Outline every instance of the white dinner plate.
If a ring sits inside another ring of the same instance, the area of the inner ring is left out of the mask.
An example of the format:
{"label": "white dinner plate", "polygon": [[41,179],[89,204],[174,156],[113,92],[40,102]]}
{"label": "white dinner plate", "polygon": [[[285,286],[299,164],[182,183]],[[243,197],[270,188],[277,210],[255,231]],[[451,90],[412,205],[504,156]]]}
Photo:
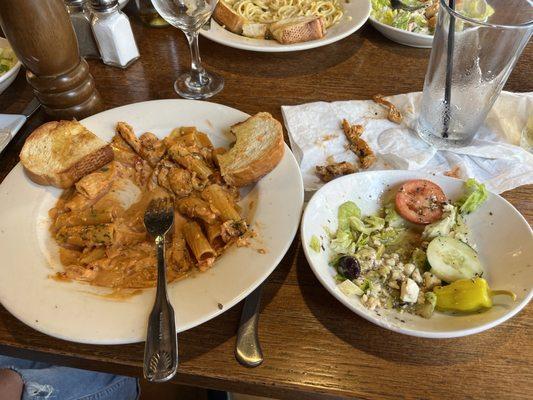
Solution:
{"label": "white dinner plate", "polygon": [[[49,221],[47,212],[57,201],[60,190],[35,184],[26,177],[20,162],[0,184],[0,252],[2,259],[0,266],[0,301],[5,308],[21,321],[41,332],[63,339],[91,344],[117,344],[137,342],[145,339],[147,319],[155,298],[155,289],[148,289],[137,295],[121,300],[103,297],[108,290],[76,282],[59,282],[49,277],[61,269],[58,258],[58,250],[48,231]],[[251,213],[252,226],[259,235],[250,247],[231,248],[219,258],[209,271],[169,284],[169,297],[175,310],[177,332],[187,330],[215,317],[231,307],[244,298],[269,276],[281,260],[289,247],[297,230],[303,202],[303,184],[298,164],[287,146],[284,157],[276,168],[252,187],[243,190],[242,210],[250,210],[250,202],[256,202]],[[100,113],[80,121],[87,128],[106,141],[111,140],[117,121],[129,122],[138,134],[149,131],[161,137],[167,136],[174,127],[193,126],[208,134],[215,146],[228,146],[231,142],[228,127],[247,118],[247,114],[229,107],[213,103],[187,100],[156,100],[123,106]],[[266,254],[259,254],[259,249],[266,249]]]}
{"label": "white dinner plate", "polygon": [[[533,232],[527,222],[513,206],[500,196],[490,193],[487,200],[474,212],[466,217],[467,224],[471,228],[474,242],[478,245],[478,253],[486,271],[485,277],[492,289],[512,290],[518,296],[515,302],[505,296],[495,297],[494,307],[484,312],[467,315],[449,315],[437,312],[429,319],[406,313],[401,314],[393,310],[369,310],[362,305],[358,297],[347,297],[338,288],[334,277],[337,273],[328,263],[330,254],[326,238],[325,225],[334,231],[337,227],[337,212],[340,205],[349,200],[354,201],[361,209],[363,215],[374,214],[382,205],[381,200],[384,193],[391,191],[395,192],[402,183],[411,179],[428,179],[438,184],[450,199],[455,200],[464,193],[464,183],[460,180],[444,176],[436,176],[414,171],[373,171],[349,175],[332,181],[318,190],[307,205],[302,221],[301,232],[303,246],[307,260],[318,279],[333,296],[358,315],[380,326],[400,333],[427,338],[447,338],[463,336],[481,332],[502,323],[520,311],[529,302],[533,295]],[[325,250],[318,253],[310,249],[309,245],[312,235],[322,238]]]}
{"label": "white dinner plate", "polygon": [[246,50],[262,52],[289,52],[310,49],[327,45],[343,39],[356,31],[365,23],[369,16],[371,7],[369,0],[352,0],[348,2],[340,0],[344,9],[344,14],[341,20],[336,24],[327,30],[325,37],[315,40],[306,42],[291,44],[281,44],[274,40],[257,39],[249,38],[233,33],[219,25],[213,18],[211,21],[211,26],[209,30],[200,29],[200,34],[205,37],[215,42],[231,47]]}

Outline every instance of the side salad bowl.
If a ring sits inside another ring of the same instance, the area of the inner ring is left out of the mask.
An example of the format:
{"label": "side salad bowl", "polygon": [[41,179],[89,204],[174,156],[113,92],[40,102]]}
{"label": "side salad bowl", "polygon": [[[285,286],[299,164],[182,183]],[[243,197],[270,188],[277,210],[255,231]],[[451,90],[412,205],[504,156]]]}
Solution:
{"label": "side salad bowl", "polygon": [[380,22],[371,16],[369,20],[372,25],[376,29],[382,34],[389,39],[400,44],[413,47],[422,48],[431,48],[433,40],[433,35],[431,35],[413,32],[408,31],[397,28]]}
{"label": "side salad bowl", "polygon": [[[12,83],[15,79],[21,67],[21,63],[18,59],[15,64],[7,71],[4,74],[0,75],[0,94],[8,88]],[[7,39],[0,37],[0,49],[9,48],[11,47]]]}
{"label": "side salad bowl", "polygon": [[379,308],[371,310],[363,305],[360,297],[356,295],[348,296],[340,289],[337,271],[331,264],[331,259],[334,254],[330,249],[330,232],[335,232],[338,224],[338,210],[340,205],[348,201],[354,201],[364,215],[375,215],[384,206],[384,199],[393,199],[400,186],[407,181],[415,179],[429,180],[440,186],[448,199],[453,202],[465,195],[465,185],[463,181],[453,178],[414,171],[370,171],[346,176],[333,180],[318,190],[307,205],[301,224],[302,243],[307,260],[318,279],[331,294],[356,314],[384,328],[407,335],[429,338],[452,338],[478,333],[499,325],[516,314],[525,307],[533,296],[533,232],[527,222],[515,208],[499,195],[488,193],[487,199],[473,212],[464,217],[472,239],[477,247],[477,254],[484,269],[483,275],[492,289],[500,289],[515,292],[516,299],[506,296],[495,296],[493,307],[471,313],[446,313],[435,311],[429,319],[418,315],[398,311],[393,308]]}

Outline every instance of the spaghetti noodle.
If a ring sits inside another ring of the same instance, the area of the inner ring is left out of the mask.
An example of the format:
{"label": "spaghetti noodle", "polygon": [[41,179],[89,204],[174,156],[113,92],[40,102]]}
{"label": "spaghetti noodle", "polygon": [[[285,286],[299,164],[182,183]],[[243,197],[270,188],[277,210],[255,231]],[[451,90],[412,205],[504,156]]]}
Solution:
{"label": "spaghetti noodle", "polygon": [[338,22],[343,17],[343,11],[339,0],[224,0],[224,3],[240,16],[251,22],[269,24],[285,19],[303,16],[309,16],[322,17],[325,27],[328,28]]}

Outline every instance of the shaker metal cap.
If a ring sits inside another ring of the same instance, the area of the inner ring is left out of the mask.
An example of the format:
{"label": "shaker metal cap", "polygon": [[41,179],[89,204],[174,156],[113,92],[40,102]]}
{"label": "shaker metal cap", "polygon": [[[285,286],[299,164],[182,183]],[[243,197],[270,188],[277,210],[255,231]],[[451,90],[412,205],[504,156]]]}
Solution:
{"label": "shaker metal cap", "polygon": [[64,0],[67,5],[72,6],[80,6],[84,4],[88,0]]}
{"label": "shaker metal cap", "polygon": [[118,0],[90,0],[91,6],[93,10],[98,11],[108,11],[116,7],[118,7]]}

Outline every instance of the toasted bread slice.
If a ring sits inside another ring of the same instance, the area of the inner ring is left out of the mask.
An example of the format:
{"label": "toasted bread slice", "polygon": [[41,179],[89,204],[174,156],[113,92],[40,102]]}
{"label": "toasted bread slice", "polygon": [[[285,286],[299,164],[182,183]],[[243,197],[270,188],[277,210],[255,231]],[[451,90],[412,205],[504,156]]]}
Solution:
{"label": "toasted bread slice", "polygon": [[62,188],[67,188],[71,186],[84,176],[94,171],[113,160],[113,152],[111,147],[76,121],[52,121],[42,125],[30,134],[25,143],[20,154],[20,159],[28,175],[34,182],[44,185],[50,185]]}
{"label": "toasted bread slice", "polygon": [[261,112],[231,127],[231,132],[236,136],[236,141],[233,147],[227,152],[218,156],[218,161],[223,178],[228,184],[241,187],[257,181],[275,168],[283,156],[285,147],[283,137],[282,125],[268,113]]}
{"label": "toasted bread slice", "polygon": [[244,23],[242,26],[242,35],[251,38],[261,39],[265,39],[266,36],[268,31],[268,26],[267,24],[259,23]]}
{"label": "toasted bread slice", "polygon": [[298,17],[281,20],[270,25],[270,32],[273,38],[282,44],[289,44],[303,42],[323,38],[326,32],[323,19],[320,17],[310,17]]}
{"label": "toasted bread slice", "polygon": [[232,32],[238,34],[243,34],[243,26],[247,21],[246,19],[236,13],[227,5],[221,0],[217,4],[213,14],[214,19],[221,25]]}

